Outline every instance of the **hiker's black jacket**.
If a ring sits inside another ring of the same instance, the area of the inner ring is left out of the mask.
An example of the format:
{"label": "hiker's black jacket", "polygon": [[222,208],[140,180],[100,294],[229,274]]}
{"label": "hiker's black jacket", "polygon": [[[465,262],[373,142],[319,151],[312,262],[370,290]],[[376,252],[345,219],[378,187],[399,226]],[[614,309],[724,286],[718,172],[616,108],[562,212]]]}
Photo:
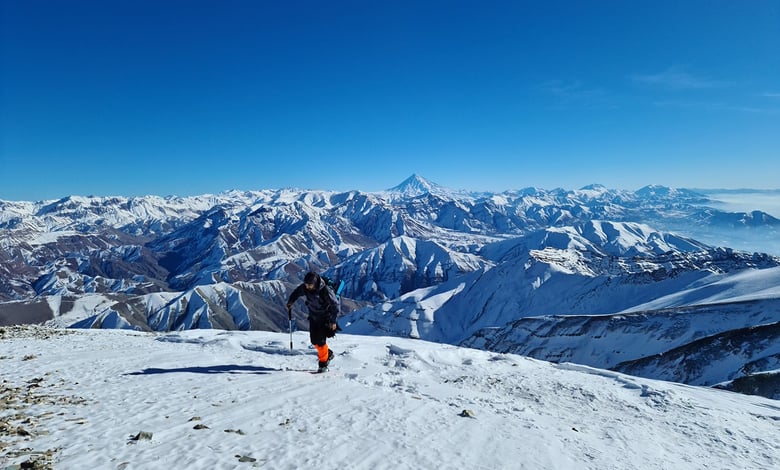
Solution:
{"label": "hiker's black jacket", "polygon": [[338,302],[334,294],[319,277],[317,280],[317,288],[311,291],[305,288],[305,284],[299,285],[290,295],[288,301],[288,305],[292,304],[300,297],[305,295],[306,299],[305,302],[309,311],[309,321],[319,323],[336,323],[339,312]]}

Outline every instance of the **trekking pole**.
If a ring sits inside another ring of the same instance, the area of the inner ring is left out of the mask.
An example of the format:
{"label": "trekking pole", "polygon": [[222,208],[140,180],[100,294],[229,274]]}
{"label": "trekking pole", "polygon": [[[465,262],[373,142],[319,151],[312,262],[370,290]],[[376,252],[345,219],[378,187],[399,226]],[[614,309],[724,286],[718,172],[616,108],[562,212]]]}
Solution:
{"label": "trekking pole", "polygon": [[290,335],[290,349],[292,352],[293,348],[292,325],[292,317],[291,308],[288,308],[289,331]]}

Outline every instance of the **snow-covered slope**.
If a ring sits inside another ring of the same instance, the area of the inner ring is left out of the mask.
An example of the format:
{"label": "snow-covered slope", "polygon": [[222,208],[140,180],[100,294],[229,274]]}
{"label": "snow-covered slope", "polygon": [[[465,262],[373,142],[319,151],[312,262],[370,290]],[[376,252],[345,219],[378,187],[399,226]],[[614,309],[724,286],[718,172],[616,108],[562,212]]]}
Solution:
{"label": "snow-covered slope", "polygon": [[338,335],[332,342],[337,355],[328,374],[311,375],[316,359],[305,332],[294,334],[295,351],[289,351],[289,336],[277,333],[198,330],[158,335],[120,331],[92,330],[66,331],[8,328],[0,330],[0,361],[5,375],[0,392],[6,407],[0,414],[3,447],[0,462],[2,467],[48,461],[54,468],[188,469],[241,468],[297,469],[310,466],[359,470],[406,469],[627,469],[767,469],[780,467],[780,406],[773,400],[634,377],[572,364],[556,365],[522,357],[397,338]]}
{"label": "snow-covered slope", "polygon": [[[617,367],[645,377],[665,378],[710,385],[778,368],[776,329],[757,326],[780,321],[780,268],[775,258],[710,248],[695,241],[658,232],[640,224],[592,221],[579,227],[552,228],[523,238],[489,245],[478,254],[496,261],[495,267],[484,269],[348,314],[344,331],[358,334],[395,335],[470,346],[500,352],[513,352],[547,360],[575,362],[603,368]],[[752,327],[750,339],[719,352],[719,361],[709,361],[720,343],[703,341],[708,336],[748,337],[737,330]]]}
{"label": "snow-covered slope", "polygon": [[[49,321],[48,325],[79,328],[115,328],[152,331],[167,331],[210,328],[234,330],[255,330],[278,331],[287,328],[286,300],[293,285],[279,281],[269,281],[262,283],[222,283],[199,286],[183,292],[163,292],[146,294],[138,296],[115,296],[111,303],[102,302],[91,311],[80,308],[74,308]],[[308,328],[305,312],[295,309],[295,318],[300,326]]]}
{"label": "snow-covered slope", "polygon": [[433,241],[421,240],[401,235],[375,248],[366,250],[347,259],[333,270],[325,273],[346,281],[345,293],[350,296],[368,300],[382,300],[396,298],[403,294],[417,289],[436,285],[465,273],[481,269],[491,263],[482,258],[468,253],[461,253],[447,248]]}
{"label": "snow-covered slope", "polygon": [[[777,368],[777,331],[763,327],[780,322],[780,298],[772,299],[665,309],[627,314],[556,316],[522,318],[498,328],[485,328],[463,342],[467,346],[499,352],[509,352],[557,362],[574,362],[601,368],[612,368],[646,377],[674,380],[703,385],[711,385],[760,371],[771,371]],[[736,337],[742,333],[742,341],[731,340],[731,347],[722,347],[715,353],[710,351],[720,337]],[[732,359],[728,365],[714,360],[715,355]],[[744,339],[744,329],[750,329],[750,339]],[[688,361],[684,368],[679,366],[682,361]],[[734,349],[745,350],[735,353]]]}
{"label": "snow-covered slope", "polygon": [[727,250],[713,249],[689,239],[658,232],[642,224],[592,221],[577,227],[551,228],[528,236],[487,246],[478,254],[497,263],[494,267],[352,313],[348,318],[348,330],[367,335],[374,328],[377,334],[411,335],[434,341],[460,343],[482,329],[501,327],[520,318],[547,315],[591,315],[629,311],[653,301],[698,288],[702,290],[725,289],[728,283],[721,278],[712,278],[713,273],[742,273],[748,269],[777,267],[780,262],[772,257],[741,254]]}

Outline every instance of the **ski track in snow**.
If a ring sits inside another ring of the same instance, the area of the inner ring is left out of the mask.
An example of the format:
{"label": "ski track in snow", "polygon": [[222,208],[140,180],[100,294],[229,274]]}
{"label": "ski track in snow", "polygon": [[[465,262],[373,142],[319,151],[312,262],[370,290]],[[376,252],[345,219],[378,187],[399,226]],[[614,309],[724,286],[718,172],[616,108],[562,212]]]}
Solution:
{"label": "ski track in snow", "polygon": [[[327,374],[312,374],[317,359],[305,332],[294,333],[295,351],[289,350],[289,336],[277,333],[198,330],[164,334],[83,330],[39,340],[30,336],[5,338],[0,345],[4,392],[12,388],[49,398],[38,404],[6,406],[0,410],[0,421],[27,427],[34,436],[3,435],[0,447],[0,468],[30,459],[29,450],[54,452],[54,468],[161,469],[266,468],[412,469],[694,469],[779,468],[780,402],[726,392],[643,379],[572,364],[555,365],[522,357],[399,338],[340,335],[330,342],[336,356]],[[141,431],[153,433],[151,440],[131,440]]]}

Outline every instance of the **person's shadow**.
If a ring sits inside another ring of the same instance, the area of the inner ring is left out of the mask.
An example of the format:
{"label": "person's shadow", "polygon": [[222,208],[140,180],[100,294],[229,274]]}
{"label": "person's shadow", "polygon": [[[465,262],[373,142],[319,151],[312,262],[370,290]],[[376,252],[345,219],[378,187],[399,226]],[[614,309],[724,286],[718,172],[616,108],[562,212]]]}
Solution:
{"label": "person's shadow", "polygon": [[158,368],[148,368],[140,371],[127,373],[123,375],[147,375],[171,373],[187,373],[210,374],[220,374],[224,373],[231,374],[242,374],[246,373],[253,374],[266,374],[278,371],[281,369],[274,369],[260,366],[242,365],[214,365],[212,366],[200,366],[177,368],[168,369]]}

